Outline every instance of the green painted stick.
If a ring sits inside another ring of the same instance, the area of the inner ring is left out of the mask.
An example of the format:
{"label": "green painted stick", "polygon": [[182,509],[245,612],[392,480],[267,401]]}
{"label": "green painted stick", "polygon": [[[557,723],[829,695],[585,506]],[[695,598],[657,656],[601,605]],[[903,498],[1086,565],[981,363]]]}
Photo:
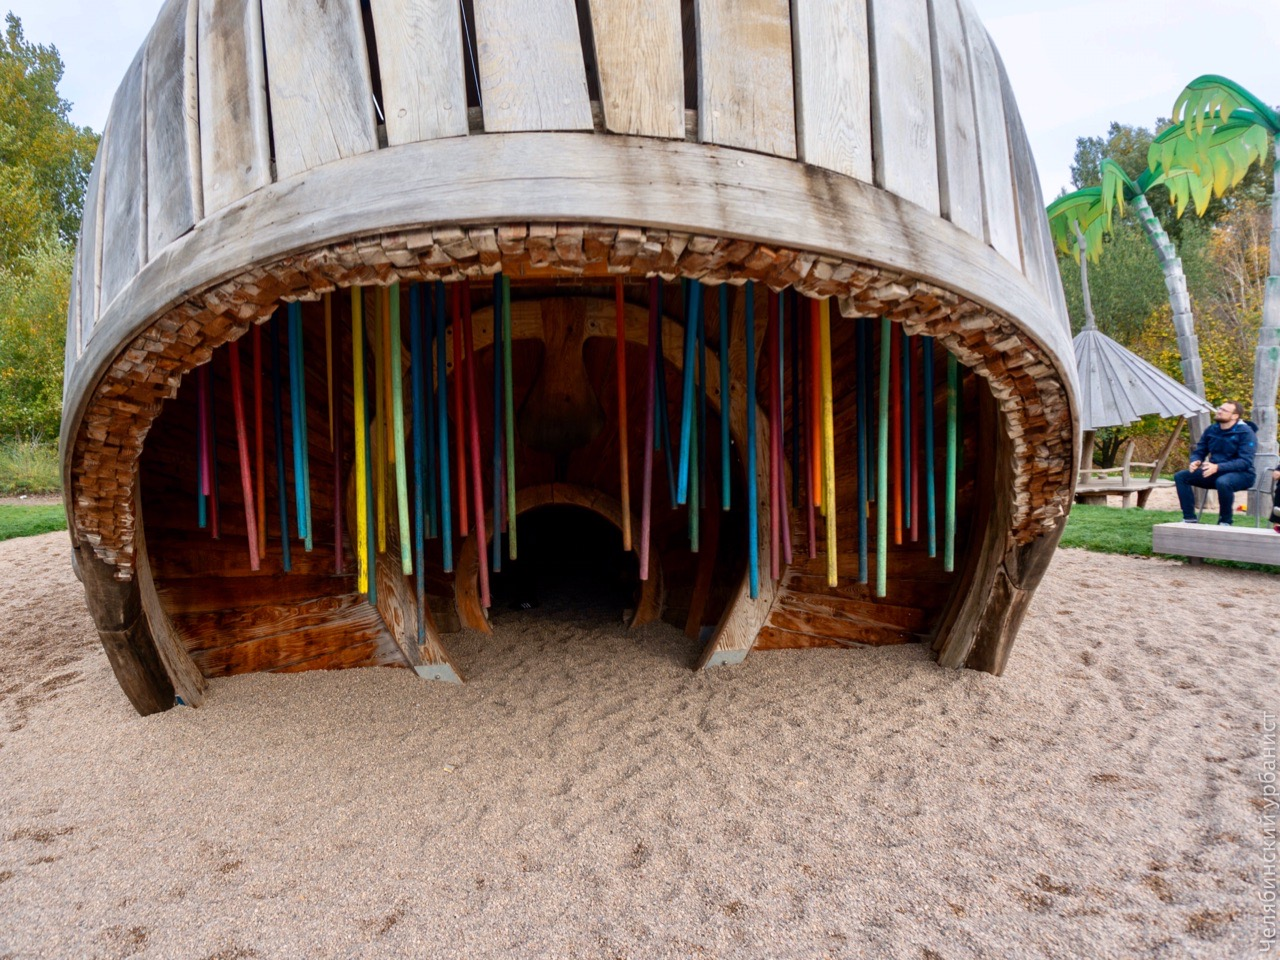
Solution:
{"label": "green painted stick", "polygon": [[958,466],[958,408],[959,374],[957,361],[954,354],[948,352],[947,363],[948,385],[947,408],[947,430],[944,533],[944,570],[949,573],[954,570],[956,511],[956,490]]}
{"label": "green painted stick", "polygon": [[[877,488],[881,493],[888,490],[889,436],[890,432],[889,402],[890,396],[892,325],[887,317],[881,319],[881,361],[880,365]],[[877,524],[876,577],[876,597],[885,597],[887,593],[887,557],[889,512],[893,509],[892,498],[881,495],[876,502]]]}
{"label": "green painted stick", "polygon": [[504,272],[502,276],[502,314],[503,370],[504,386],[506,466],[506,487],[508,522],[508,557],[513,561],[517,559],[517,526],[515,460],[513,379],[512,364],[512,332],[510,278]]}
{"label": "green painted stick", "polygon": [[399,531],[402,571],[406,576],[413,573],[412,549],[412,535],[410,529],[406,467],[404,424],[403,379],[401,357],[402,344],[401,331],[401,304],[399,283],[394,283],[390,289],[390,318],[388,363],[392,390],[392,409],[389,413],[392,420],[398,508]]}

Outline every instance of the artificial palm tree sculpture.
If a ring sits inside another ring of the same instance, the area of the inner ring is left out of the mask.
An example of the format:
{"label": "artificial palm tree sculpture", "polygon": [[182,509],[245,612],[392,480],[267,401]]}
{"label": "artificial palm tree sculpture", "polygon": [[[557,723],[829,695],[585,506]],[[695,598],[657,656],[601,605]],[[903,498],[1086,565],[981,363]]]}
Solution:
{"label": "artificial palm tree sculpture", "polygon": [[[1173,116],[1176,125],[1156,139],[1149,154],[1149,170],[1178,168],[1184,174],[1166,180],[1178,216],[1190,200],[1201,214],[1213,195],[1221,196],[1241,181],[1254,161],[1261,163],[1267,153],[1268,142],[1280,139],[1280,114],[1235,82],[1216,75],[1204,75],[1189,83],[1174,103]],[[1261,328],[1255,353],[1253,415],[1258,424],[1257,484],[1250,498],[1251,513],[1261,511],[1260,492],[1269,488],[1269,474],[1277,462],[1277,393],[1280,388],[1280,200],[1280,160],[1273,169],[1274,184],[1268,275],[1264,297]]]}

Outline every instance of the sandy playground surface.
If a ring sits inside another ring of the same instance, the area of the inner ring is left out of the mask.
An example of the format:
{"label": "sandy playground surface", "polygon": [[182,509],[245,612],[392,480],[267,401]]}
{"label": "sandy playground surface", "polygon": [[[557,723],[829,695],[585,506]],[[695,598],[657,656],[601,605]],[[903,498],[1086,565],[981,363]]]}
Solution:
{"label": "sandy playground surface", "polygon": [[665,624],[627,633],[611,611],[562,603],[496,617],[494,636],[455,635],[452,645],[470,682],[462,687],[425,684],[405,670],[379,669],[214,681],[206,706],[139,719],[118,689],[94,633],[69,562],[65,533],[0,543],[0,957],[879,957],[929,960],[980,957],[1254,957],[1262,953],[1263,714],[1280,712],[1280,587],[1275,576],[1062,550],[1053,562],[1003,678],[939,669],[920,647],[762,654],[711,675],[691,673],[692,644]]}

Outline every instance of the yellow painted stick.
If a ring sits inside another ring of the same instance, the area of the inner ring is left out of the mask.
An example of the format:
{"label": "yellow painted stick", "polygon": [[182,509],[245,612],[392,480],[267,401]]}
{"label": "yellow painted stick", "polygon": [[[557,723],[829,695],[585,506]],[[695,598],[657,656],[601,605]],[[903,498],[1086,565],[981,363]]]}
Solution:
{"label": "yellow painted stick", "polygon": [[827,566],[828,585],[833,587],[838,585],[838,547],[836,517],[832,364],[831,355],[830,300],[824,298],[821,302],[820,326],[821,396],[823,455],[823,505],[825,509]]}
{"label": "yellow painted stick", "polygon": [[357,527],[356,545],[358,574],[358,592],[367,595],[369,588],[369,569],[367,516],[368,500],[365,424],[366,420],[365,403],[362,315],[362,290],[353,286],[351,295],[354,414],[355,440],[356,519]]}
{"label": "yellow painted stick", "polygon": [[389,350],[388,363],[392,388],[392,402],[390,413],[393,431],[392,458],[395,468],[398,514],[398,524],[401,554],[402,572],[407,576],[413,574],[412,551],[405,456],[403,373],[400,358],[401,343],[400,291],[398,283],[391,286],[388,336]]}
{"label": "yellow painted stick", "polygon": [[323,296],[326,354],[326,377],[328,404],[329,447],[331,454],[334,449],[334,395],[333,362],[332,317],[332,307],[330,294],[326,292]]}

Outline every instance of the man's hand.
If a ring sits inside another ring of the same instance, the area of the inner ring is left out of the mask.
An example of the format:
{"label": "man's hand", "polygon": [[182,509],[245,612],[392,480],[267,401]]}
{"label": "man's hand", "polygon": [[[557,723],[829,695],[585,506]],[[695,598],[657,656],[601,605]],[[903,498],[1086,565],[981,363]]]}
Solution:
{"label": "man's hand", "polygon": [[1273,480],[1280,481],[1280,469],[1273,470],[1272,476]]}
{"label": "man's hand", "polygon": [[1197,471],[1201,465],[1201,461],[1197,460],[1198,461],[1192,461],[1189,465],[1189,471],[1193,473]]}
{"label": "man's hand", "polygon": [[1203,476],[1207,477],[1211,477],[1218,472],[1218,465],[1213,463],[1208,463],[1204,465],[1202,472]]}

